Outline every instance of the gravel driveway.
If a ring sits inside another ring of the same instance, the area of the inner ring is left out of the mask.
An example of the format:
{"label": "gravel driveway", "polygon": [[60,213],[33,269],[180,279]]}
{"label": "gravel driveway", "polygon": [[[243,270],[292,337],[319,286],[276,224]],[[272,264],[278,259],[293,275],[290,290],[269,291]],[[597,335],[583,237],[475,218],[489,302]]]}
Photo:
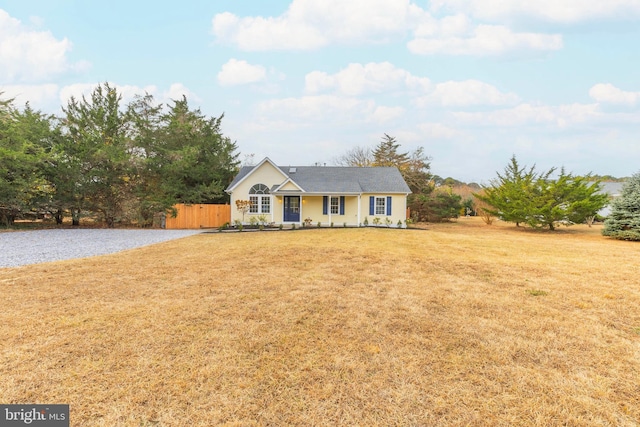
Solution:
{"label": "gravel driveway", "polygon": [[201,230],[146,230],[124,229],[49,229],[39,230],[0,233],[0,267],[13,267],[31,264],[108,254],[124,250],[153,244],[201,233]]}

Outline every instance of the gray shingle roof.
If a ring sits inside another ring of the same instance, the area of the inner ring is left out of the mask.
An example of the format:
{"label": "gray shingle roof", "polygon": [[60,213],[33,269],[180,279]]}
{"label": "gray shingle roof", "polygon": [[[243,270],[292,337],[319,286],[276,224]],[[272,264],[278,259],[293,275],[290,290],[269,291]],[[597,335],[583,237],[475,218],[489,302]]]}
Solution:
{"label": "gray shingle roof", "polygon": [[[332,193],[410,193],[410,190],[397,168],[393,167],[337,167],[315,166],[279,166],[280,170],[291,179],[306,192],[327,194]],[[232,188],[254,168],[245,166],[240,171],[228,188]],[[282,183],[263,183],[270,186]],[[293,173],[289,172],[293,167],[297,171]]]}
{"label": "gray shingle roof", "polygon": [[622,189],[624,185],[624,182],[603,182],[601,183],[602,189],[600,192],[601,193],[607,194],[614,197],[620,196]]}

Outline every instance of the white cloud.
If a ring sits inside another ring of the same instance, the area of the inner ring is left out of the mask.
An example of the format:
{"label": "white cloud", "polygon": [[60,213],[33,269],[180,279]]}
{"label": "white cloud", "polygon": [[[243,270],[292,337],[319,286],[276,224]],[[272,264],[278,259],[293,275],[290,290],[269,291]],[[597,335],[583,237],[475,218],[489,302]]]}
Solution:
{"label": "white cloud", "polygon": [[164,91],[162,95],[167,100],[178,100],[185,96],[190,103],[194,101],[197,102],[203,101],[193,92],[181,83],[172,83],[168,90]]}
{"label": "white cloud", "polygon": [[521,104],[513,108],[486,112],[456,112],[452,113],[454,117],[463,122],[481,126],[487,126],[496,125],[502,127],[509,127],[535,125],[547,125],[557,128],[563,128],[602,118],[603,114],[599,110],[597,104],[578,104],[577,103],[557,106],[536,105],[528,104]]}
{"label": "white cloud", "polygon": [[431,86],[430,79],[422,77],[418,77],[403,69],[399,68],[388,62],[370,63],[365,65],[354,63],[350,64],[344,69],[333,75],[318,71],[311,72],[305,76],[305,92],[314,94],[332,90],[350,96],[354,96],[373,93],[380,93],[390,91],[401,91],[408,90],[423,93]]}
{"label": "white cloud", "polygon": [[450,107],[485,105],[509,105],[516,104],[520,99],[515,93],[503,93],[494,86],[477,80],[467,80],[465,81],[450,81],[437,84],[432,92],[425,96],[417,98],[415,102],[417,106],[422,107],[435,104]]}
{"label": "white cloud", "polygon": [[468,13],[477,18],[492,21],[503,21],[518,18],[533,19],[548,22],[567,24],[607,19],[622,20],[640,16],[640,3],[636,0],[539,0],[533,1],[511,0],[432,0],[430,10],[435,13],[443,12],[448,13],[461,12]]}
{"label": "white cloud", "polygon": [[218,40],[237,45],[240,49],[249,51],[272,50],[302,50],[315,49],[336,42],[364,42],[368,43],[384,41],[390,37],[405,34],[408,30],[408,23],[420,18],[426,12],[408,0],[326,0],[322,1],[310,0],[293,0],[286,12],[278,17],[247,17],[241,18],[228,12],[215,15],[212,22],[213,33]]}
{"label": "white cloud", "polygon": [[73,45],[67,38],[57,39],[48,31],[35,31],[22,24],[19,20],[12,17],[5,11],[0,8],[0,82],[35,82],[44,80],[48,78],[72,70],[88,68],[88,63],[82,62],[71,64],[67,57]]}
{"label": "white cloud", "polygon": [[4,92],[1,99],[15,98],[15,102],[14,105],[21,106],[28,102],[35,109],[40,109],[44,105],[49,105],[57,101],[59,88],[56,84],[44,84],[40,85],[12,85],[0,87],[0,91]]}
{"label": "white cloud", "polygon": [[305,96],[298,98],[294,98],[274,99],[257,104],[259,112],[266,116],[288,117],[291,119],[298,119],[317,122],[321,122],[326,121],[329,117],[335,120],[347,122],[354,120],[363,121],[368,120],[375,111],[376,106],[374,102],[369,100],[363,100],[351,97],[344,97],[332,95],[320,95],[316,96]]}
{"label": "white cloud", "polygon": [[600,83],[595,85],[590,89],[589,94],[591,98],[601,103],[630,106],[634,106],[640,103],[640,92],[634,92],[624,91],[611,84],[604,84]]}
{"label": "white cloud", "polygon": [[457,14],[446,16],[438,20],[430,15],[426,14],[418,23],[413,32],[414,37],[419,38],[430,38],[434,37],[443,38],[447,38],[466,35],[470,33],[473,28],[473,23],[466,14]]}
{"label": "white cloud", "polygon": [[451,127],[441,123],[424,123],[417,126],[423,135],[429,140],[433,140],[452,139],[461,135],[461,132]]}
{"label": "white cloud", "polygon": [[[563,47],[562,36],[557,34],[527,33],[517,33],[504,26],[498,25],[477,25],[470,33],[457,35],[455,31],[461,31],[465,28],[461,26],[449,31],[447,35],[440,33],[428,38],[419,36],[408,43],[407,47],[412,53],[426,55],[436,54],[481,56],[488,55],[499,55],[512,52],[531,51],[543,51],[558,50]],[[422,28],[418,34],[425,34],[429,31]]]}
{"label": "white cloud", "polygon": [[414,38],[407,45],[410,51],[417,54],[495,55],[516,51],[544,51],[561,49],[563,44],[561,35],[526,32],[516,32],[503,25],[490,25],[474,22],[467,13],[471,8],[453,4],[454,13],[440,18],[435,18],[427,11],[408,0],[327,0],[320,2],[313,0],[293,0],[286,12],[276,17],[240,17],[228,12],[215,15],[213,19],[213,32],[218,41],[233,44],[246,51],[278,50],[307,50],[316,49],[334,43],[378,43],[400,38],[412,33]]}
{"label": "white cloud", "polygon": [[383,123],[388,122],[400,117],[405,113],[405,109],[401,107],[397,107],[377,106],[371,115],[370,121],[374,122]]}
{"label": "white cloud", "polygon": [[265,67],[258,65],[252,65],[245,61],[233,58],[223,65],[221,71],[217,74],[218,82],[223,86],[230,86],[247,84],[260,82],[266,80],[267,74]]}

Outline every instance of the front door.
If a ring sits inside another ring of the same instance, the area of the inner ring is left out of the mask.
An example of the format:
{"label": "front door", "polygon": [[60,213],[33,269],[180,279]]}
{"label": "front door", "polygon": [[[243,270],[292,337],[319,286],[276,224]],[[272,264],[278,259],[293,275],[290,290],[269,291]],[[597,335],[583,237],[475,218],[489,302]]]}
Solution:
{"label": "front door", "polygon": [[300,222],[300,196],[284,196],[284,222]]}

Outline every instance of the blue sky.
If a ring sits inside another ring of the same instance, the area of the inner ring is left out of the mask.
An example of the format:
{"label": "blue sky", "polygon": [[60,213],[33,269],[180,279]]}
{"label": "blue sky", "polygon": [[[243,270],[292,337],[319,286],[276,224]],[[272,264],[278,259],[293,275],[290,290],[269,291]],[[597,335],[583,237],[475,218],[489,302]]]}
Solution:
{"label": "blue sky", "polygon": [[640,170],[640,0],[444,0],[422,1],[397,0],[181,1],[109,1],[0,1],[0,91],[21,105],[28,101],[37,109],[57,114],[70,97],[89,93],[95,85],[107,81],[118,87],[126,101],[146,91],[165,104],[186,94],[192,106],[213,117],[224,113],[223,132],[238,143],[241,159],[252,153],[257,162],[265,156],[282,165],[332,164],[335,157],[356,146],[374,147],[386,133],[395,137],[406,152],[422,146],[432,158],[432,173],[485,184],[504,168],[513,153],[524,164],[542,169],[564,166],[571,172],[628,176]]}

